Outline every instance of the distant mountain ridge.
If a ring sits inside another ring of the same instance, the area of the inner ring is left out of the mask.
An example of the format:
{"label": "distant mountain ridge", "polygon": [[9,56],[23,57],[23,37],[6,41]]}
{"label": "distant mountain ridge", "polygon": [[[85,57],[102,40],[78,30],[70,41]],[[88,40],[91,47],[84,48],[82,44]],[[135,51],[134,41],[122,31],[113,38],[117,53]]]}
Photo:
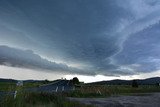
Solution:
{"label": "distant mountain ridge", "polygon": [[17,80],[11,79],[6,79],[0,78],[0,82],[17,82]]}
{"label": "distant mountain ridge", "polygon": [[[8,79],[0,78],[0,82],[16,82],[20,80],[11,79]],[[46,80],[21,80],[24,82],[41,82]]]}
{"label": "distant mountain ridge", "polygon": [[[118,79],[114,80],[106,81],[102,81],[90,83],[87,84],[94,85],[131,85],[133,80],[123,80]],[[135,79],[139,85],[153,85],[157,83],[160,83],[160,77],[152,77],[154,78],[140,79]]]}

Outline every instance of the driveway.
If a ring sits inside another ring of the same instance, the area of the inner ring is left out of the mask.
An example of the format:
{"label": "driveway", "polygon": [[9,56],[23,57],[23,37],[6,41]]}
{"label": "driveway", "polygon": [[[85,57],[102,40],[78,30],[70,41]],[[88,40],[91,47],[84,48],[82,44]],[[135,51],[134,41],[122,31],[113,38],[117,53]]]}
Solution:
{"label": "driveway", "polygon": [[77,101],[81,103],[87,104],[91,104],[96,106],[97,107],[160,107],[160,93],[152,93],[150,94],[135,94],[131,96],[114,96],[106,98],[68,98],[72,101]]}

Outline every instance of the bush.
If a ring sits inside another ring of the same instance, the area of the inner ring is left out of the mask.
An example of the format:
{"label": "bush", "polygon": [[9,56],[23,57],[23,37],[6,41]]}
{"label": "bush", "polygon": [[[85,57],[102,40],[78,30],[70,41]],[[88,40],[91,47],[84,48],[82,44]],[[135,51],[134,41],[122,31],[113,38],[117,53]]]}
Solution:
{"label": "bush", "polygon": [[78,78],[76,77],[75,77],[72,79],[73,85],[78,84],[80,83]]}
{"label": "bush", "polygon": [[137,88],[138,88],[138,84],[136,80],[133,80],[132,83],[132,87]]}

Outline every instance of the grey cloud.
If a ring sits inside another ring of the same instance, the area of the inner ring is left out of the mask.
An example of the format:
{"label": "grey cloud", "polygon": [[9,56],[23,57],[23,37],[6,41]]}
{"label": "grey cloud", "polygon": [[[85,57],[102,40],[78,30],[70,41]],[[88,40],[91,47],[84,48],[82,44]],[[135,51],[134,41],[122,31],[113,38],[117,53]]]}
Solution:
{"label": "grey cloud", "polygon": [[[151,32],[155,29],[159,28],[159,26],[154,26],[159,23],[160,16],[159,12],[160,8],[157,1],[143,0],[91,0],[60,0],[62,1],[54,0],[0,0],[0,23],[1,21],[0,28],[1,28],[0,33],[6,35],[0,35],[2,39],[0,40],[1,44],[32,50],[40,55],[48,57],[62,62],[79,64],[85,65],[85,68],[78,68],[80,69],[84,69],[79,71],[80,73],[85,74],[89,74],[94,75],[98,74],[107,75],[125,75],[134,74],[134,71],[139,71],[144,72],[143,67],[147,66],[153,62],[146,61],[145,59],[153,55],[156,59],[160,56],[155,57],[154,54],[158,54],[157,46],[159,43],[154,41],[160,39],[156,36],[153,37],[154,32]],[[45,67],[51,68],[57,70],[68,71],[72,73],[78,72],[77,68],[70,70],[71,68],[64,64],[60,65],[56,63],[51,64],[43,59],[39,58],[45,62],[38,65],[32,64],[35,66],[41,66],[44,64]],[[146,28],[151,34],[151,36],[145,36]],[[148,43],[153,44],[153,41],[154,45],[146,47]],[[133,66],[134,64],[141,65],[141,67]],[[135,44],[138,40],[140,43],[141,44],[137,45]],[[156,29],[157,34],[160,34]],[[151,48],[154,50],[147,50]],[[27,58],[26,56],[25,60],[28,61]],[[144,42],[145,46],[141,43]],[[32,63],[29,62],[31,67]],[[154,70],[153,68],[148,71]],[[19,42],[17,41],[25,41],[23,42]]]}
{"label": "grey cloud", "polygon": [[160,44],[159,42],[160,38],[159,33],[160,35],[159,29],[160,25],[158,22],[157,24],[142,31],[131,35],[128,39],[124,44],[123,51],[119,53],[116,57],[118,65],[119,64],[124,65],[137,64],[142,65],[136,69],[135,70],[135,71],[144,72],[150,72],[154,71],[159,70],[159,65],[160,67],[159,60],[160,57],[159,52]]}
{"label": "grey cloud", "polygon": [[69,73],[76,74],[93,75],[93,72],[92,74],[90,73],[85,72],[82,70],[76,68],[70,67],[65,64],[48,61],[47,59],[42,58],[38,55],[33,52],[34,51],[28,50],[22,50],[9,47],[5,46],[0,46],[0,64],[2,65],[14,67],[18,67],[22,68],[33,69],[44,71],[53,72],[58,72],[60,71],[65,74],[71,74]]}

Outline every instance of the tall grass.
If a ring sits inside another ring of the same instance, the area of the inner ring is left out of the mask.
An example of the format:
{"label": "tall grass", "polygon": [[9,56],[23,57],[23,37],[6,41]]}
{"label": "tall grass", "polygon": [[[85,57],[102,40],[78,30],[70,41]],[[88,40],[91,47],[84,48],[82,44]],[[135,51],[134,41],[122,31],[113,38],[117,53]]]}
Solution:
{"label": "tall grass", "polygon": [[0,82],[0,91],[14,91],[16,87],[16,83],[10,82]]}
{"label": "tall grass", "polygon": [[138,93],[145,93],[156,92],[160,92],[160,86],[150,85],[142,85],[137,88],[134,88],[129,85],[117,85],[103,86],[101,85],[97,86],[93,85],[93,86],[91,85],[89,86],[83,86],[79,88],[75,91],[70,93],[69,96],[72,97],[107,97],[113,95],[127,94]]}
{"label": "tall grass", "polygon": [[11,95],[6,96],[4,100],[0,103],[0,107],[91,107],[93,106],[81,104],[77,102],[71,102],[64,97],[60,94],[55,95],[57,94],[43,93],[34,93],[20,92],[14,100],[13,96],[9,96]]}

